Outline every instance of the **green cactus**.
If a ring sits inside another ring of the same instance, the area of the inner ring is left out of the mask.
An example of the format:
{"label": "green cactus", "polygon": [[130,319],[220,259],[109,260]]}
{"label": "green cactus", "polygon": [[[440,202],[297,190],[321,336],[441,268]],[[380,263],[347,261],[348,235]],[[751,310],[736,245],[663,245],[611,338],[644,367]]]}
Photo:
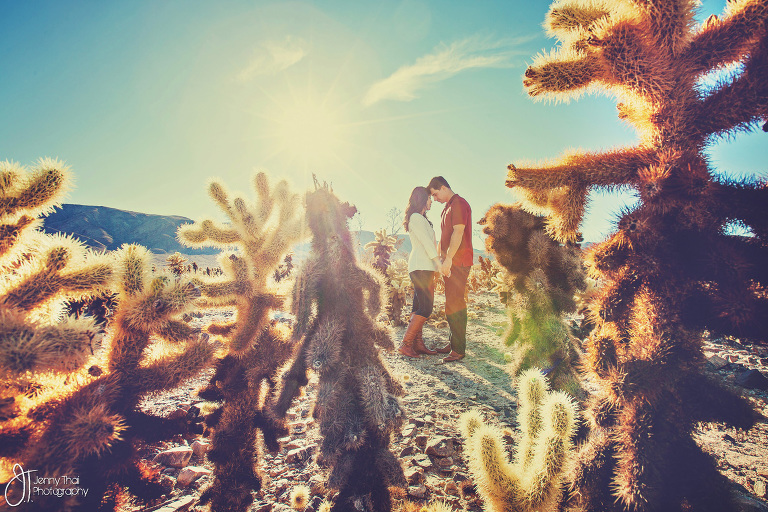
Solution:
{"label": "green cactus", "polygon": [[[768,3],[764,0],[730,0],[722,17],[712,16],[699,26],[695,20],[697,1],[645,0],[620,1],[560,0],[552,4],[545,25],[560,44],[551,54],[538,56],[525,73],[523,82],[531,96],[558,100],[576,97],[586,90],[604,92],[618,99],[618,116],[637,129],[638,144],[602,152],[570,152],[559,159],[535,166],[510,164],[506,184],[524,197],[526,210],[547,213],[547,231],[560,241],[575,240],[590,190],[628,188],[637,192],[638,204],[621,212],[613,235],[589,249],[586,259],[591,275],[605,283],[592,300],[589,313],[595,327],[585,345],[585,375],[594,385],[586,415],[591,431],[571,474],[572,492],[568,506],[580,511],[729,510],[733,508],[726,481],[690,437],[697,423],[717,417],[745,427],[754,420],[735,395],[719,411],[700,397],[721,397],[727,394],[702,376],[702,332],[736,336],[764,342],[768,328],[768,276],[765,272],[768,192],[765,180],[728,180],[716,175],[704,151],[713,140],[756,128],[768,119]],[[734,64],[739,64],[730,77],[708,87],[700,78]],[[734,223],[750,229],[752,236],[737,236],[728,229]]]}
{"label": "green cactus", "polygon": [[544,365],[550,369],[548,376],[556,388],[576,393],[579,387],[574,365],[580,353],[577,341],[572,337],[564,315],[576,312],[575,295],[586,289],[585,273],[578,247],[571,244],[561,245],[551,239],[544,230],[544,218],[523,211],[519,205],[497,205],[492,207],[478,223],[484,226],[487,250],[495,255],[506,271],[496,279],[499,292],[504,292],[510,324],[504,336],[506,344],[513,345],[516,352],[517,371]]}
{"label": "green cactus", "polygon": [[391,504],[388,486],[406,486],[402,467],[389,449],[391,434],[402,420],[402,409],[396,397],[403,394],[402,386],[392,378],[380,357],[376,345],[391,351],[394,345],[388,331],[374,322],[381,309],[381,278],[379,272],[362,268],[357,264],[347,221],[357,211],[354,207],[339,201],[327,187],[319,186],[306,196],[307,222],[313,235],[311,256],[303,265],[295,283],[292,309],[298,321],[293,336],[302,341],[290,368],[283,376],[283,388],[275,406],[276,413],[282,417],[308,380],[308,369],[319,374],[319,389],[313,413],[318,422],[323,439],[320,450],[323,458],[331,467],[327,487],[338,490],[332,511],[368,510],[389,512]]}
{"label": "green cactus", "polygon": [[466,440],[465,449],[469,469],[476,483],[479,492],[485,503],[485,510],[495,512],[514,512],[541,510],[554,510],[561,498],[564,472],[573,451],[572,438],[575,432],[577,415],[576,406],[568,395],[562,392],[549,392],[546,379],[539,369],[529,369],[520,376],[518,396],[521,407],[518,416],[523,436],[517,450],[514,463],[508,461],[503,443],[502,434],[497,427],[486,425],[477,411],[470,411],[460,416],[460,429]]}
{"label": "green cactus", "polygon": [[251,491],[260,489],[261,479],[257,466],[257,431],[261,430],[265,447],[273,451],[278,448],[277,439],[288,432],[283,422],[273,417],[265,407],[272,399],[276,385],[278,369],[291,357],[292,347],[287,330],[270,323],[269,312],[282,304],[282,298],[275,294],[268,280],[275,274],[284,255],[302,235],[302,219],[298,195],[291,193],[285,180],[271,188],[266,174],[260,173],[253,179],[258,201],[250,206],[241,198],[229,199],[229,195],[221,184],[215,182],[210,185],[209,194],[229,218],[228,226],[218,226],[209,219],[179,228],[179,240],[190,246],[238,247],[238,252],[221,254],[219,261],[225,275],[218,279],[207,279],[201,282],[202,296],[197,307],[208,308],[235,307],[237,317],[233,322],[208,325],[208,333],[225,337],[228,352],[216,363],[216,371],[208,386],[199,392],[200,397],[223,403],[208,419],[208,425],[214,429],[212,440],[213,447],[207,456],[215,464],[214,481],[204,492],[200,500],[210,503],[212,511],[238,511],[247,509],[252,501]]}

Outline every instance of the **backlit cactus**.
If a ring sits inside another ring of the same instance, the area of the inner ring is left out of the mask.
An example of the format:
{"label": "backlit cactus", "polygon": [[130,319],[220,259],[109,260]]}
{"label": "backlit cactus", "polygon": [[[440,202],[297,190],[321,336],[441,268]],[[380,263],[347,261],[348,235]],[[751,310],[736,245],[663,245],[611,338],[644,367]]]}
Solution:
{"label": "backlit cactus", "polygon": [[389,450],[391,434],[401,421],[403,413],[397,397],[403,393],[401,385],[392,378],[380,357],[376,345],[391,351],[394,347],[389,331],[374,322],[381,309],[381,284],[378,272],[361,268],[356,262],[347,220],[357,211],[354,207],[339,201],[327,187],[320,186],[306,196],[307,220],[313,235],[311,256],[304,262],[295,284],[292,308],[297,320],[294,336],[302,340],[291,367],[283,376],[283,388],[274,409],[283,416],[302,387],[308,383],[308,369],[319,374],[319,388],[313,414],[318,422],[323,439],[320,450],[323,461],[332,467],[326,487],[339,490],[332,511],[389,511],[391,507],[388,486],[406,486],[405,478],[399,462]]}
{"label": "backlit cactus", "polygon": [[126,244],[113,255],[116,275],[117,306],[111,325],[112,333],[100,364],[107,372],[80,373],[77,388],[60,397],[54,397],[29,412],[37,423],[38,435],[21,456],[25,467],[36,468],[41,476],[79,475],[90,489],[87,498],[36,500],[35,506],[57,510],[75,506],[91,510],[110,510],[115,506],[120,486],[127,486],[140,497],[149,498],[160,491],[159,484],[148,481],[135,450],[135,440],[153,441],[181,433],[184,426],[179,422],[145,414],[138,409],[140,400],[151,393],[174,388],[209,365],[213,357],[213,349],[206,339],[198,339],[197,333],[186,324],[174,318],[188,310],[200,292],[192,283],[175,280],[171,275],[152,275],[150,254],[144,247]]}
{"label": "backlit cactus", "polygon": [[519,205],[496,205],[492,207],[478,223],[485,225],[486,247],[505,268],[505,273],[499,278],[508,281],[507,286],[499,285],[499,291],[506,292],[505,301],[510,322],[509,328],[505,334],[505,343],[516,346],[518,369],[527,369],[537,366],[549,367],[548,376],[556,388],[575,392],[578,387],[574,366],[579,352],[563,314],[576,312],[575,295],[586,288],[585,274],[578,248],[568,244],[562,245],[552,240],[544,230],[544,218],[535,216],[522,210]]}
{"label": "backlit cactus", "polygon": [[41,159],[32,170],[7,161],[0,162],[0,313],[0,458],[4,458],[0,479],[5,479],[17,456],[31,441],[38,428],[28,413],[54,390],[61,390],[65,376],[82,369],[99,345],[102,335],[101,330],[91,318],[65,317],[65,301],[87,298],[102,292],[110,285],[112,269],[109,261],[86,250],[82,244],[68,237],[46,235],[36,230],[40,225],[38,217],[51,211],[60,200],[71,179],[69,168],[57,160]]}
{"label": "backlit cactus", "polygon": [[408,270],[408,262],[404,259],[399,259],[392,262],[386,270],[387,292],[387,305],[388,315],[395,325],[403,325],[402,316],[402,311],[406,304],[406,299],[412,288],[412,284]]}
{"label": "backlit cactus", "polygon": [[372,250],[372,266],[381,272],[385,273],[390,264],[390,256],[397,250],[399,239],[393,235],[387,235],[386,229],[375,231],[375,239],[364,246],[364,250]]}
{"label": "backlit cactus", "polygon": [[[147,250],[137,247],[124,247],[114,258],[88,255],[81,245],[69,238],[30,232],[34,222],[19,222],[43,212],[68,180],[67,168],[58,162],[43,159],[34,172],[5,163],[0,171],[2,223],[15,229],[3,229],[3,264],[6,274],[0,294],[0,338],[4,402],[11,410],[2,426],[3,471],[9,470],[16,461],[42,478],[78,474],[89,487],[89,496],[35,497],[34,503],[21,503],[20,508],[39,510],[111,509],[121,484],[130,484],[132,491],[140,495],[144,476],[133,451],[132,440],[148,433],[153,440],[163,433],[164,420],[145,415],[136,410],[140,399],[150,392],[173,387],[203,367],[211,357],[211,350],[202,342],[185,343],[194,334],[184,323],[172,321],[169,316],[183,312],[197,292],[193,286],[164,277],[149,278]],[[95,338],[100,329],[90,318],[61,318],[67,301],[86,299],[94,295],[110,293],[115,288],[120,289],[119,304],[106,350],[96,353]],[[147,349],[153,334],[176,344],[173,356],[149,357]],[[95,364],[88,371],[81,369],[89,362],[108,368],[106,374]],[[11,485],[9,497],[21,491]]]}
{"label": "backlit cactus", "polygon": [[548,392],[546,379],[538,369],[529,369],[520,376],[518,394],[520,405],[517,417],[523,434],[513,463],[507,460],[501,432],[497,427],[486,425],[477,411],[465,412],[460,419],[460,429],[466,441],[465,448],[469,469],[488,512],[514,512],[552,510],[556,508],[562,494],[564,469],[573,454],[572,438],[575,432],[577,411],[575,405],[568,395],[562,392]]}
{"label": "backlit cactus", "polygon": [[[713,417],[700,397],[725,395],[700,375],[702,330],[764,340],[768,331],[768,299],[763,292],[768,280],[765,274],[768,191],[765,181],[723,179],[713,172],[703,151],[712,140],[757,127],[768,118],[768,2],[762,0],[729,1],[725,12],[697,27],[694,17],[697,2],[665,0],[602,1],[564,0],[553,3],[544,25],[561,43],[551,54],[538,57],[525,73],[524,83],[531,96],[559,99],[577,96],[589,87],[618,97],[618,116],[638,129],[638,145],[599,153],[570,153],[544,166],[509,166],[507,185],[524,195],[527,210],[548,213],[547,230],[560,241],[575,240],[590,190],[629,187],[637,191],[638,205],[622,212],[614,235],[590,249],[587,259],[592,274],[606,283],[589,306],[596,326],[587,343],[586,370],[595,387],[587,415],[592,431],[573,472],[570,505],[574,510],[727,510],[732,507],[722,478],[690,437],[695,423]],[[737,63],[739,69],[710,88],[700,80],[706,73]],[[750,237],[731,234],[732,223],[750,229]],[[747,416],[729,418],[749,424]]]}
{"label": "backlit cactus", "polygon": [[204,492],[201,498],[203,502],[210,502],[212,511],[235,512],[248,509],[252,501],[251,492],[261,488],[261,477],[255,462],[257,455],[257,431],[262,430],[264,444],[271,450],[278,448],[277,439],[287,432],[282,421],[274,418],[265,408],[274,394],[277,370],[291,357],[292,349],[287,330],[270,323],[270,311],[282,304],[282,298],[275,294],[268,281],[279,267],[281,259],[301,236],[303,219],[297,194],[292,193],[284,180],[271,187],[267,175],[259,172],[253,180],[258,201],[251,205],[239,197],[232,200],[222,185],[216,182],[210,185],[209,194],[229,218],[228,225],[218,225],[209,219],[181,227],[178,235],[182,242],[192,246],[237,247],[238,251],[225,253],[219,257],[225,275],[220,279],[205,279],[201,285],[202,297],[198,303],[199,307],[235,307],[237,313],[234,321],[224,324],[213,324],[207,328],[211,334],[223,336],[227,345],[227,353],[217,362],[216,371],[208,386],[199,393],[201,397],[223,403],[207,422],[214,430],[209,458],[215,464],[214,481]]}

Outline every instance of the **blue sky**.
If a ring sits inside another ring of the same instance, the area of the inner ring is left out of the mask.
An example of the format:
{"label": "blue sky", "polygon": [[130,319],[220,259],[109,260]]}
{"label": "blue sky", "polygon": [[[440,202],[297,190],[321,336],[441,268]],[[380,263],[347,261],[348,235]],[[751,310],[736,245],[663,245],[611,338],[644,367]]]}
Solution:
{"label": "blue sky", "polygon": [[[252,198],[250,176],[262,169],[275,178],[288,178],[298,191],[311,187],[311,173],[331,183],[340,197],[357,205],[366,229],[384,228],[390,208],[404,208],[411,189],[441,174],[471,203],[476,220],[494,203],[513,200],[504,183],[508,163],[556,157],[568,148],[603,149],[635,142],[634,130],[617,120],[614,101],[604,96],[587,96],[569,104],[534,102],[524,93],[520,76],[535,54],[554,46],[541,27],[547,7],[546,2],[498,1],[459,2],[414,0],[285,2],[237,1],[203,2],[173,0],[120,2],[28,1],[0,0],[0,158],[28,164],[43,156],[58,157],[71,166],[77,181],[65,202],[106,206],[148,213],[222,219],[206,192],[207,179],[217,176],[232,191]],[[714,166],[733,175],[767,175],[767,136],[760,131],[712,147],[710,154]],[[587,241],[597,241],[610,232],[615,211],[631,197],[595,193],[583,229]],[[723,11],[725,0],[703,2],[699,18]],[[433,207],[430,218],[439,219],[439,208]]]}

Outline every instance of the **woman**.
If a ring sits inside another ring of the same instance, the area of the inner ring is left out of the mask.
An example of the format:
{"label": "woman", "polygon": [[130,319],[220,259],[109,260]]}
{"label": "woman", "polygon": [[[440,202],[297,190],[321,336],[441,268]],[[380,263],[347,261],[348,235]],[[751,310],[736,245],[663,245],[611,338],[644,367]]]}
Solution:
{"label": "woman", "polygon": [[416,187],[412,191],[405,214],[404,227],[410,238],[412,247],[409,259],[409,274],[414,286],[413,308],[409,324],[399,349],[400,354],[410,357],[417,357],[421,354],[433,355],[438,353],[429,349],[425,346],[422,334],[423,325],[431,314],[434,302],[434,291],[433,280],[440,266],[440,259],[436,246],[436,239],[432,224],[426,217],[426,213],[431,207],[432,199],[426,187]]}

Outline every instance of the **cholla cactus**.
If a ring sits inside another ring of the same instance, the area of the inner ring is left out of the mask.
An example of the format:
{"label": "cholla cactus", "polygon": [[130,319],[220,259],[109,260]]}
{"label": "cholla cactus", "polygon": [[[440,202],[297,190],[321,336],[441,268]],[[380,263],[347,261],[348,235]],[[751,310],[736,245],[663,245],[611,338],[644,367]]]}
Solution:
{"label": "cholla cactus", "polygon": [[401,242],[396,236],[391,235],[387,235],[386,228],[375,232],[375,240],[368,243],[364,246],[365,251],[371,249],[373,254],[372,266],[381,272],[385,273],[390,264],[390,258],[391,254],[397,251],[397,248]]}
{"label": "cholla cactus", "polygon": [[[0,286],[0,457],[14,457],[32,441],[39,427],[28,413],[42,400],[42,396],[64,389],[56,377],[51,381],[50,376],[66,376],[83,368],[101,341],[101,330],[92,319],[64,317],[65,301],[85,299],[103,292],[110,283],[112,268],[109,261],[88,251],[78,242],[68,237],[44,235],[36,230],[40,224],[38,217],[49,212],[58,204],[70,181],[69,167],[56,160],[41,159],[32,170],[7,161],[0,162],[0,272],[3,276]],[[0,480],[7,481],[9,467],[0,469]]]}
{"label": "cholla cactus", "polygon": [[260,489],[261,478],[254,462],[257,456],[257,429],[261,429],[266,447],[272,450],[278,448],[277,439],[287,432],[283,424],[272,417],[264,408],[274,391],[277,371],[290,357],[292,348],[288,332],[276,325],[270,325],[269,312],[282,304],[282,299],[271,290],[268,280],[278,267],[283,256],[302,235],[302,219],[298,195],[291,192],[286,181],[281,181],[271,188],[266,174],[258,173],[253,181],[258,201],[250,206],[240,197],[231,201],[223,186],[216,182],[210,184],[209,194],[229,218],[230,224],[219,226],[209,219],[179,228],[179,239],[190,246],[238,247],[239,252],[222,254],[219,259],[224,273],[224,278],[207,280],[201,283],[202,296],[197,307],[236,307],[237,315],[233,322],[208,326],[209,333],[223,336],[227,343],[227,354],[217,362],[216,371],[207,388],[200,392],[200,397],[224,403],[210,418],[209,425],[214,427],[213,446],[207,457],[215,464],[215,481],[204,491],[201,501],[210,502],[213,511],[245,511],[252,502],[251,491]]}
{"label": "cholla cactus", "polygon": [[585,272],[577,248],[570,245],[561,245],[553,241],[544,231],[544,218],[535,216],[522,210],[518,204],[509,206],[497,204],[493,206],[479,222],[485,226],[487,248],[505,268],[506,272],[499,280],[499,289],[507,293],[505,300],[510,323],[504,342],[517,348],[519,369],[527,369],[537,366],[547,366],[550,370],[549,376],[555,387],[573,392],[578,386],[573,364],[579,353],[563,315],[576,311],[575,295],[586,288]]}
{"label": "cholla cactus", "polygon": [[397,325],[403,325],[402,316],[402,310],[405,305],[407,296],[412,289],[412,283],[409,276],[407,259],[399,259],[392,262],[386,271],[387,289],[387,306],[389,318]]}
{"label": "cholla cactus", "polygon": [[[201,341],[184,346],[184,341],[193,334],[185,324],[169,320],[170,315],[183,312],[196,288],[179,282],[168,286],[169,278],[148,279],[148,253],[139,247],[123,248],[115,262],[104,257],[85,256],[81,245],[66,237],[39,235],[24,251],[30,255],[20,266],[5,261],[12,274],[4,283],[0,297],[1,335],[3,376],[36,389],[37,395],[16,395],[16,417],[3,426],[3,456],[11,455],[25,468],[34,469],[41,478],[78,474],[89,487],[88,497],[35,497],[34,509],[109,508],[111,498],[104,498],[108,487],[130,482],[133,491],[140,490],[141,471],[135,463],[131,440],[143,435],[141,428],[149,425],[154,437],[163,423],[137,412],[138,400],[148,392],[173,387],[205,365],[212,353]],[[56,161],[43,160],[34,173],[6,164],[0,173],[4,197],[0,201],[6,226],[24,224],[16,220],[38,214],[54,197],[66,179],[68,170]],[[98,363],[92,342],[98,329],[89,318],[57,320],[67,300],[81,300],[107,291],[110,285],[121,288],[120,305],[114,318],[113,333],[102,362],[109,370],[106,374],[94,365],[90,371],[80,369],[89,362]],[[152,334],[177,342],[178,354],[150,359],[145,355]],[[17,231],[2,241],[6,257],[32,236]],[[47,378],[45,372],[66,373],[66,383]],[[120,270],[119,283],[112,285],[113,268]],[[4,392],[17,388],[4,381]],[[11,496],[21,490],[10,487]]]}
{"label": "cholla cactus", "polygon": [[174,252],[176,253],[170,255],[166,258],[167,266],[174,275],[179,276],[185,272],[185,266],[187,259],[182,256],[179,252]]}
{"label": "cholla cactus", "polygon": [[213,349],[206,339],[198,339],[195,331],[182,321],[172,318],[187,311],[200,292],[193,284],[176,280],[169,276],[151,276],[149,251],[138,245],[125,245],[115,255],[115,267],[118,271],[118,307],[113,317],[112,332],[102,365],[107,368],[106,373],[78,374],[79,387],[63,397],[58,397],[40,405],[29,414],[38,422],[39,435],[22,455],[25,467],[36,468],[40,476],[79,475],[88,485],[90,494],[78,503],[79,497],[65,499],[35,500],[35,506],[66,509],[76,504],[85,509],[109,509],[115,505],[115,485],[128,485],[134,493],[152,492],[134,450],[134,440],[155,440],[178,433],[182,426],[179,422],[146,415],[138,410],[139,401],[150,393],[174,388],[209,365],[213,356]]}
{"label": "cholla cactus", "polygon": [[522,438],[517,449],[514,464],[507,461],[502,432],[496,427],[486,425],[477,411],[470,411],[460,416],[460,428],[466,440],[465,449],[469,467],[485,505],[485,510],[491,512],[512,512],[554,510],[562,494],[563,471],[573,454],[572,438],[575,432],[577,411],[572,399],[564,392],[548,392],[546,379],[538,369],[530,369],[521,375],[518,388],[520,406],[518,416],[522,432]]}
{"label": "cholla cactus", "polygon": [[[732,508],[722,479],[689,436],[696,422],[713,417],[700,396],[723,395],[700,376],[702,330],[764,340],[768,327],[768,298],[764,295],[765,276],[768,188],[762,181],[729,181],[715,176],[702,149],[712,140],[756,127],[768,117],[768,3],[764,0],[729,1],[724,14],[696,27],[694,17],[697,1],[647,0],[620,1],[564,0],[553,3],[544,25],[561,43],[553,53],[538,57],[525,73],[524,84],[532,96],[559,99],[576,96],[589,87],[619,97],[618,115],[638,129],[638,145],[599,153],[571,153],[543,166],[510,166],[506,184],[525,195],[525,208],[548,213],[547,230],[559,240],[575,240],[590,189],[632,187],[640,195],[638,205],[621,213],[617,231],[587,255],[592,274],[606,283],[590,306],[596,327],[588,340],[586,370],[596,386],[588,415],[592,432],[573,474],[572,506],[580,510],[726,510]],[[740,70],[709,89],[700,80],[705,74],[739,62]],[[734,222],[750,228],[754,237],[730,235],[727,226]]]}
{"label": "cholla cactus", "polygon": [[332,468],[326,487],[339,490],[332,511],[366,510],[381,511],[390,510],[389,486],[406,486],[403,470],[389,448],[391,434],[400,423],[403,413],[397,397],[404,392],[399,383],[392,378],[380,357],[376,345],[391,351],[394,345],[387,330],[373,321],[381,309],[381,284],[377,272],[362,269],[357,264],[347,221],[356,211],[355,207],[340,202],[327,187],[321,186],[306,196],[307,218],[312,234],[312,253],[303,265],[294,287],[293,310],[297,320],[294,335],[303,339],[290,368],[283,377],[284,385],[275,407],[277,414],[284,415],[293,399],[308,382],[307,369],[319,373],[319,388],[313,414],[318,421],[322,437],[321,456]]}

